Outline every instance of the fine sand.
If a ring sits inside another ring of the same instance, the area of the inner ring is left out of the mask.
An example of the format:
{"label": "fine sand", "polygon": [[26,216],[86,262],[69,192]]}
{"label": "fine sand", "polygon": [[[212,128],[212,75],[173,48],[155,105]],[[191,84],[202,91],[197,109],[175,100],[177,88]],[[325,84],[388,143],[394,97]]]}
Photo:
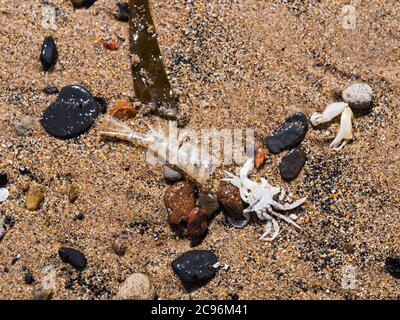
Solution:
{"label": "fine sand", "polygon": [[[25,268],[30,269],[39,285],[43,266],[54,265],[57,271],[57,286],[53,299],[109,299],[114,296],[121,281],[134,272],[144,272],[150,276],[161,299],[226,299],[230,293],[237,293],[241,299],[399,299],[399,282],[385,271],[384,261],[387,256],[400,254],[399,231],[400,163],[398,159],[400,64],[399,35],[400,5],[398,0],[353,1],[357,16],[355,29],[343,29],[341,15],[343,7],[350,1],[218,0],[151,0],[152,13],[169,78],[174,91],[180,97],[179,108],[190,120],[187,127],[196,130],[212,127],[234,129],[255,128],[257,146],[262,146],[263,136],[269,133],[294,111],[301,111],[308,115],[337,100],[342,88],[355,81],[366,81],[376,93],[372,112],[354,118],[354,141],[340,152],[333,152],[329,146],[338,131],[338,122],[315,129],[311,127],[302,145],[309,158],[300,176],[292,183],[284,183],[278,174],[278,164],[285,153],[267,156],[266,166],[254,176],[267,175],[272,185],[282,186],[293,195],[293,199],[308,196],[306,203],[297,212],[300,231],[280,220],[281,233],[273,243],[258,240],[264,225],[254,223],[240,230],[228,226],[222,213],[213,220],[207,236],[198,248],[214,250],[221,262],[231,266],[227,271],[221,270],[211,282],[190,293],[185,291],[169,265],[180,254],[191,249],[189,240],[176,238],[167,222],[163,196],[167,187],[161,166],[147,164],[144,149],[124,143],[101,139],[95,126],[78,139],[62,141],[49,136],[38,123],[28,136],[17,136],[15,126],[26,114],[38,120],[43,110],[57,97],[41,92],[48,85],[84,84],[94,95],[104,95],[111,107],[117,99],[131,98],[135,102],[129,58],[128,24],[117,21],[112,14],[116,11],[115,0],[99,0],[91,8],[74,11],[68,0],[50,0],[59,10],[55,30],[43,28],[43,0],[0,0],[0,171],[8,172],[10,197],[0,205],[0,214],[14,218],[15,222],[0,242],[0,299],[31,299],[33,286],[24,283]],[[88,263],[80,281],[67,290],[64,286],[78,274],[58,258],[58,248],[62,246],[74,247],[85,253]],[[59,52],[59,60],[53,72],[45,75],[38,59],[43,38],[49,34],[55,38]],[[45,188],[45,200],[39,209],[33,212],[26,210],[24,184],[33,180]],[[118,37],[125,39],[119,51],[109,51],[94,43],[97,38]],[[123,234],[128,238],[129,248],[125,257],[116,256],[111,247],[114,237]],[[153,116],[129,120],[129,125],[142,132],[146,123],[166,122]],[[80,195],[74,204],[68,201],[66,190],[70,183],[80,186]],[[234,171],[236,166],[219,169],[205,188],[216,188],[223,169]],[[343,287],[344,269],[353,270],[355,275],[351,288]],[[19,173],[21,164],[30,169],[32,176]],[[82,221],[73,219],[80,211],[86,216]],[[142,221],[147,221],[147,227],[139,227]]]}

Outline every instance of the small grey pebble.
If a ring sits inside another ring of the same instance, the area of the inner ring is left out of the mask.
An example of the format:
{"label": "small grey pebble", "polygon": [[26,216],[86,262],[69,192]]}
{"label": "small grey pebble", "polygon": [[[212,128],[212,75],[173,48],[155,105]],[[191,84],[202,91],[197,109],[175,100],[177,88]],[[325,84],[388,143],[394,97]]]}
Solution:
{"label": "small grey pebble", "polygon": [[47,290],[40,288],[35,288],[33,289],[32,298],[34,300],[50,300],[51,297],[53,293],[51,290]]}
{"label": "small grey pebble", "polygon": [[5,218],[2,216],[0,216],[0,240],[4,237],[5,233],[4,222],[5,222]]}
{"label": "small grey pebble", "polygon": [[345,102],[349,104],[351,108],[359,109],[362,110],[366,110],[370,109],[373,97],[373,90],[368,84],[364,83],[356,83],[351,85],[342,91],[342,98]]}
{"label": "small grey pebble", "polygon": [[169,166],[165,166],[164,169],[164,175],[166,180],[170,182],[177,182],[182,180],[183,178],[183,174],[177,169],[173,168]]}
{"label": "small grey pebble", "polygon": [[219,205],[218,200],[216,195],[211,193],[200,193],[198,200],[198,205],[207,212],[208,215],[211,215],[215,213],[219,210]]}
{"label": "small grey pebble", "polygon": [[16,128],[16,132],[18,136],[26,136],[28,132],[27,131],[25,127],[21,124],[19,123]]}

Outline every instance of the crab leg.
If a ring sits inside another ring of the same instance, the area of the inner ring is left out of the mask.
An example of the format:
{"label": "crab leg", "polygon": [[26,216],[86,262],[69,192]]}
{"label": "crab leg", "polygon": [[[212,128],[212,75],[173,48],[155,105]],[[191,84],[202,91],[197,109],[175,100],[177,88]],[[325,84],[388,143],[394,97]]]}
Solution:
{"label": "crab leg", "polygon": [[275,209],[283,211],[291,210],[299,206],[304,203],[307,198],[308,197],[304,197],[304,198],[297,200],[290,204],[281,204],[275,201],[272,201],[272,205]]}
{"label": "crab leg", "polygon": [[339,132],[334,140],[331,144],[331,148],[332,146],[335,150],[339,150],[342,148],[347,144],[353,139],[352,128],[352,120],[353,114],[349,106],[343,110],[341,117],[340,126]]}
{"label": "crab leg", "polygon": [[259,239],[262,240],[271,232],[272,228],[272,224],[271,220],[267,222],[264,229],[264,233],[261,235]]}
{"label": "crab leg", "polygon": [[271,207],[268,207],[268,210],[271,214],[276,216],[277,217],[282,219],[296,227],[300,229],[303,229],[291,219],[290,218],[283,215],[274,211]]}
{"label": "crab leg", "polygon": [[343,102],[335,102],[337,103],[332,103],[328,105],[325,109],[322,114],[318,113],[313,113],[310,118],[310,122],[311,122],[313,126],[317,126],[322,123],[328,122],[340,114],[344,111],[344,109],[348,107],[348,104]]}

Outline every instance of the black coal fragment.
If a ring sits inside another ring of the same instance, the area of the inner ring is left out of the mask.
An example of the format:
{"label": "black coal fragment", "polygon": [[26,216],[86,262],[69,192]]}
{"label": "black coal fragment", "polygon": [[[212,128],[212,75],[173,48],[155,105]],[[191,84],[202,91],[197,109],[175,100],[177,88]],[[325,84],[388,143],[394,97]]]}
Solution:
{"label": "black coal fragment", "polygon": [[82,270],[86,267],[87,263],[87,261],[84,255],[81,251],[71,248],[65,247],[63,247],[59,249],[59,256],[62,261],[69,264],[77,270]]}
{"label": "black coal fragment", "polygon": [[43,91],[44,93],[49,94],[54,94],[59,93],[59,89],[55,86],[48,86],[44,88]]}
{"label": "black coal fragment", "polygon": [[307,118],[303,113],[297,112],[292,115],[288,118],[285,121],[281,126],[270,135],[265,137],[265,141],[269,151],[274,154],[275,154],[288,149],[299,145],[303,140],[307,132],[308,128],[308,122]]}
{"label": "black coal fragment", "polygon": [[43,42],[41,51],[40,58],[41,63],[44,70],[47,71],[52,68],[55,64],[57,60],[58,56],[58,52],[56,44],[53,38],[53,37],[50,36],[45,38]]}
{"label": "black coal fragment", "polygon": [[303,150],[298,148],[294,148],[287,153],[283,158],[279,166],[279,171],[281,176],[283,180],[287,181],[291,181],[298,177],[306,161],[306,155]]}
{"label": "black coal fragment", "polygon": [[385,261],[385,265],[390,275],[391,275],[396,278],[400,279],[400,257],[387,257]]}
{"label": "black coal fragment", "polygon": [[6,186],[8,182],[8,176],[6,172],[2,172],[1,174],[0,172],[0,188],[2,188],[6,187]]}
{"label": "black coal fragment", "polygon": [[216,268],[213,267],[214,264],[218,262],[218,258],[212,251],[206,250],[193,250],[185,253],[181,256],[174,260],[171,265],[175,273],[179,278],[184,286],[189,289],[200,286],[208,281],[215,276],[216,272]]}
{"label": "black coal fragment", "polygon": [[124,22],[128,22],[130,17],[130,8],[128,3],[124,2],[119,2],[118,4],[117,2],[118,11],[115,15],[115,18],[119,21]]}
{"label": "black coal fragment", "polygon": [[98,104],[90,92],[82,86],[76,85],[71,85],[62,88],[56,100],[44,111],[40,121],[44,129],[51,135],[60,139],[70,139],[76,137],[90,129],[99,113]]}

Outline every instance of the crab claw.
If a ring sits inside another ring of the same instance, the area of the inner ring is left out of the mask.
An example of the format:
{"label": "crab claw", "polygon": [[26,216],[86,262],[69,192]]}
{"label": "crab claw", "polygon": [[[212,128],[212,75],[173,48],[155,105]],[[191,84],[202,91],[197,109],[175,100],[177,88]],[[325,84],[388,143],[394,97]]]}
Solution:
{"label": "crab claw", "polygon": [[310,121],[313,126],[317,126],[322,123],[328,122],[343,112],[344,109],[348,107],[348,104],[343,102],[336,102],[328,105],[325,109],[322,114],[318,113],[313,113],[310,118]]}
{"label": "crab claw", "polygon": [[241,180],[242,180],[248,177],[248,176],[254,169],[254,158],[249,158],[245,163],[240,170],[240,171],[239,175]]}
{"label": "crab claw", "polygon": [[350,107],[346,107],[343,111],[341,115],[340,127],[339,132],[334,140],[331,144],[331,147],[335,149],[335,150],[339,150],[341,149],[353,139],[352,128],[352,120],[353,114]]}

